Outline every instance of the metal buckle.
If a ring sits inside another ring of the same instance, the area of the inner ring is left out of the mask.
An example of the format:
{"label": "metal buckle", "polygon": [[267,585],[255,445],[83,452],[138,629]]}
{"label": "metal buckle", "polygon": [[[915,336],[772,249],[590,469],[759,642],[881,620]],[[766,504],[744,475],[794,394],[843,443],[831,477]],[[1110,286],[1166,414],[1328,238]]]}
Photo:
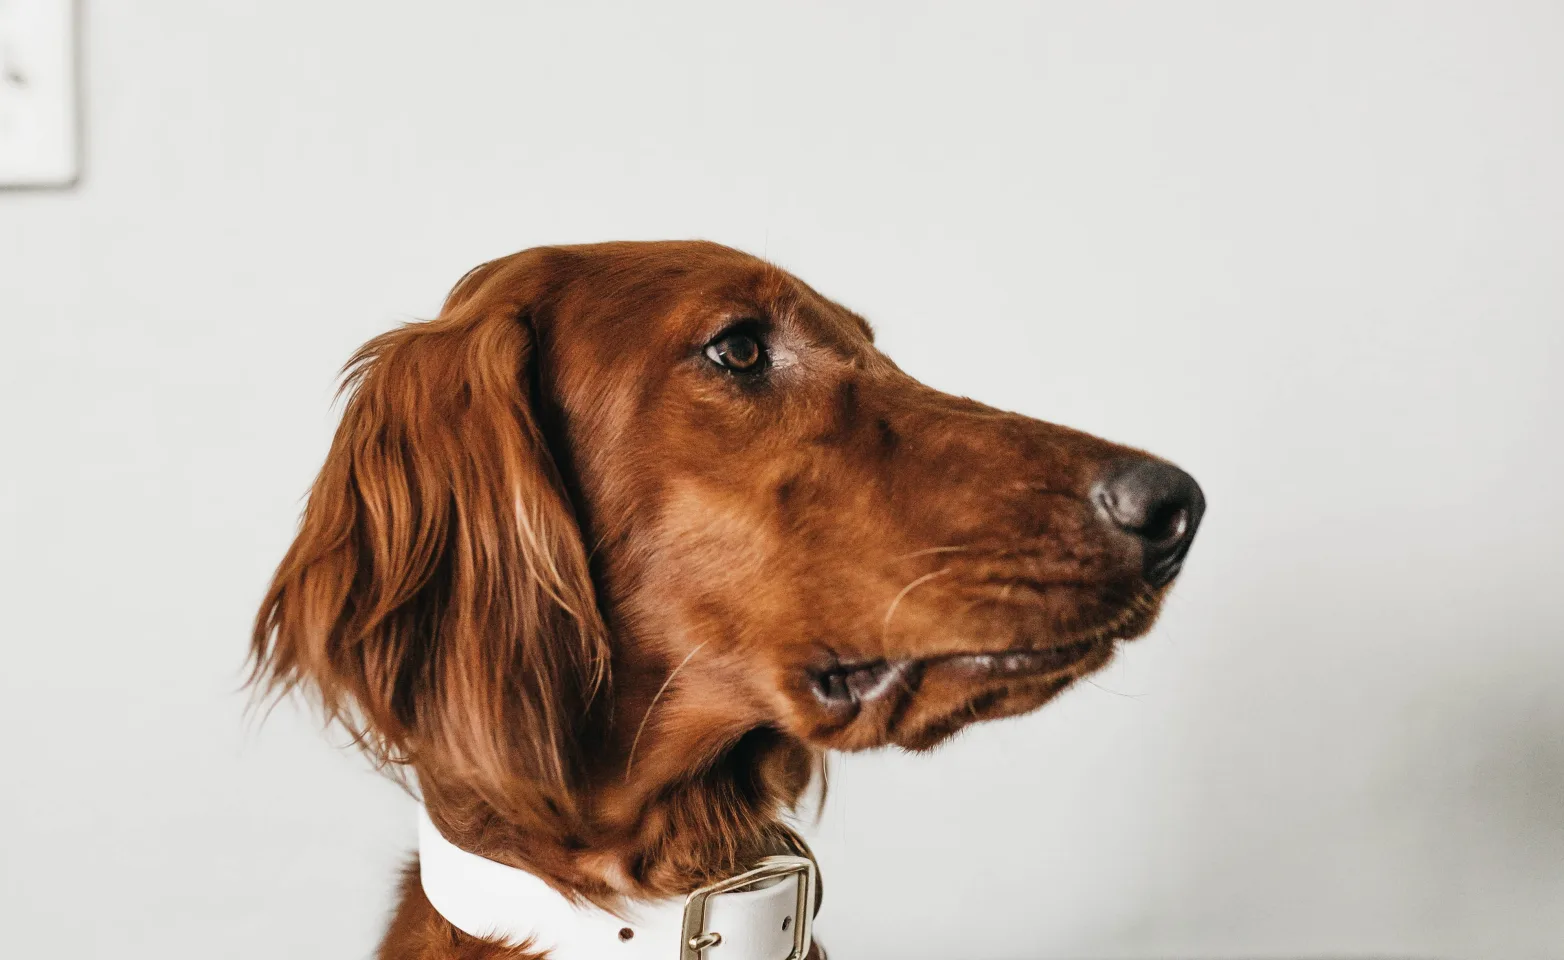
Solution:
{"label": "metal buckle", "polygon": [[701,960],[703,949],[722,943],[720,931],[705,931],[706,901],[715,895],[731,892],[773,878],[796,876],[797,894],[793,928],[793,950],[785,960],[803,960],[810,949],[816,884],[814,861],[806,857],[777,855],[762,859],[754,869],[698,889],[689,895],[684,908],[679,960]]}

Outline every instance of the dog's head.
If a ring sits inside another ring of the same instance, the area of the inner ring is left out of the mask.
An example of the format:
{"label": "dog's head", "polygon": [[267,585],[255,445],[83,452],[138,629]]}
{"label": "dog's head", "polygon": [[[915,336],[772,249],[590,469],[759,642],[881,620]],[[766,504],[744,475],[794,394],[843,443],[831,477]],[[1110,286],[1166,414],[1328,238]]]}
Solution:
{"label": "dog's head", "polygon": [[804,777],[814,748],[930,747],[973,721],[1031,711],[1110,658],[1116,643],[1146,632],[1199,524],[1204,500],[1188,475],[1146,455],[1078,432],[940,393],[913,380],[877,350],[865,321],[770,264],[712,243],[626,243],[532,250],[483,265],[461,280],[436,321],[405,326],[366,345],[350,367],[348,407],[291,549],[264,605],[254,641],[260,674],[286,686],[304,680],[384,758],[412,760],[426,783],[457,782],[498,804],[542,814],[581,807],[582,785],[635,781],[641,769],[696,776],[736,749],[784,757],[782,779]]}

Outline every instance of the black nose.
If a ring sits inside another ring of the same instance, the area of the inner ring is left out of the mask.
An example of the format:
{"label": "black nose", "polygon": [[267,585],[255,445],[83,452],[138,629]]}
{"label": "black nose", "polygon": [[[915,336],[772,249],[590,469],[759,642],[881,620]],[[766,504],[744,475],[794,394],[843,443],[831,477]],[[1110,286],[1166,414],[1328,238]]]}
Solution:
{"label": "black nose", "polygon": [[1118,528],[1137,537],[1142,543],[1144,577],[1155,586],[1163,586],[1178,574],[1204,512],[1205,500],[1200,487],[1190,475],[1167,463],[1146,459],[1118,465],[1094,489],[1094,498],[1105,518]]}

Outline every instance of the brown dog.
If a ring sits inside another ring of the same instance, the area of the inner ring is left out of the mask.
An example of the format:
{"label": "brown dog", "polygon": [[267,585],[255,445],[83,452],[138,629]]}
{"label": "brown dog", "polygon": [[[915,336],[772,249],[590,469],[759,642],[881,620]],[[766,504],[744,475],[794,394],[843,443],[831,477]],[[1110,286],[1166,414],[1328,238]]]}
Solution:
{"label": "brown dog", "polygon": [[[463,849],[534,873],[557,889],[603,905],[680,895],[800,844],[780,819],[819,772],[823,749],[930,748],[971,722],[1029,712],[1111,659],[1116,645],[1148,630],[1200,522],[1204,498],[1189,475],[1132,449],[926,388],[877,351],[867,322],[766,262],[708,242],[667,242],[537,248],[484,264],[460,281],[435,321],[409,325],[370,341],[349,365],[350,401],[293,543],[264,601],[252,640],[256,682],[282,690],[305,684],[380,763],[410,767],[438,831]],[[385,958],[518,958],[532,953],[461,934],[429,905],[413,865],[380,955]]]}

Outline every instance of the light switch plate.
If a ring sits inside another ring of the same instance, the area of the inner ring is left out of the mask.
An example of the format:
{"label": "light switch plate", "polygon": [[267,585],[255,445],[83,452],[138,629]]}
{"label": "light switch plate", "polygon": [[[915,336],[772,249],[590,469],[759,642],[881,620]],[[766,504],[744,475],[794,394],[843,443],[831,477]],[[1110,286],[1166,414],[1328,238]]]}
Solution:
{"label": "light switch plate", "polygon": [[77,180],[79,172],[75,46],[76,0],[0,0],[0,187],[36,187],[69,186]]}

